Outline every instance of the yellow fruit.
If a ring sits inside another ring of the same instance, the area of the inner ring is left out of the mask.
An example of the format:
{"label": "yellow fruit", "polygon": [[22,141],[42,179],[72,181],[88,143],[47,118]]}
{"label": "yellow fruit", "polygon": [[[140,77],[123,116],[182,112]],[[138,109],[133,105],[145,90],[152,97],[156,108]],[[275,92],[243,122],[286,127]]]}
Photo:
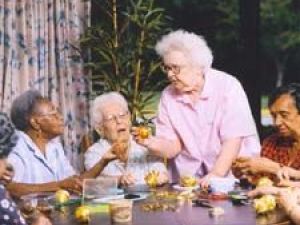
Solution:
{"label": "yellow fruit", "polygon": [[139,137],[143,139],[145,139],[149,137],[149,131],[148,127],[139,127]]}
{"label": "yellow fruit", "polygon": [[68,201],[70,197],[70,195],[68,191],[64,190],[58,190],[55,194],[55,198],[57,203],[64,203]]}
{"label": "yellow fruit", "polygon": [[151,187],[156,187],[158,183],[159,173],[158,171],[153,171],[155,170],[151,171],[146,175],[144,179],[147,185]]}
{"label": "yellow fruit", "polygon": [[89,222],[90,218],[90,211],[88,207],[86,206],[82,206],[78,207],[75,211],[75,218],[79,221],[83,223],[88,222]]}
{"label": "yellow fruit", "polygon": [[195,178],[191,176],[182,176],[180,179],[180,185],[184,187],[192,187],[196,186],[197,182]]}
{"label": "yellow fruit", "polygon": [[260,198],[254,200],[254,207],[257,213],[260,214],[268,212],[274,210],[276,207],[276,198],[272,195],[265,195]]}
{"label": "yellow fruit", "polygon": [[256,186],[258,187],[269,186],[273,186],[273,181],[271,180],[267,177],[261,177],[258,181]]}

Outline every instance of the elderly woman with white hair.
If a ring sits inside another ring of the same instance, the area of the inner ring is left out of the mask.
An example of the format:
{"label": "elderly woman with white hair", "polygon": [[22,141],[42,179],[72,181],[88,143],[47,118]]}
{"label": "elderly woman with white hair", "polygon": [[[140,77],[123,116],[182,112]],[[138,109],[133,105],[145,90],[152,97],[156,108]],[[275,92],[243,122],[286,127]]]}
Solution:
{"label": "elderly woman with white hair", "polygon": [[118,159],[108,164],[101,174],[103,176],[113,176],[118,178],[118,184],[125,186],[137,184],[145,184],[144,177],[149,171],[159,171],[159,176],[158,183],[161,184],[168,182],[167,170],[165,166],[158,157],[156,157],[149,155],[147,149],[134,141],[130,133],[131,127],[130,113],[129,111],[127,102],[123,96],[116,92],[110,92],[97,97],[94,101],[92,111],[93,124],[96,131],[100,133],[101,139],[100,139],[86,151],[84,163],[87,170],[90,168],[108,151],[119,152],[123,152],[122,156]]}
{"label": "elderly woman with white hair", "polygon": [[182,174],[189,174],[199,178],[201,186],[207,186],[212,177],[223,177],[229,175],[232,162],[239,154],[251,156],[259,153],[260,145],[256,128],[245,92],[237,79],[230,75],[212,68],[213,56],[203,37],[183,30],[177,30],[164,36],[157,42],[155,50],[162,59],[162,69],[166,74],[171,84],[163,92],[160,100],[158,114],[156,122],[156,135],[146,139],[140,139],[136,136],[137,142],[149,149],[152,154],[170,159],[170,168],[172,168],[172,178],[175,182]]}

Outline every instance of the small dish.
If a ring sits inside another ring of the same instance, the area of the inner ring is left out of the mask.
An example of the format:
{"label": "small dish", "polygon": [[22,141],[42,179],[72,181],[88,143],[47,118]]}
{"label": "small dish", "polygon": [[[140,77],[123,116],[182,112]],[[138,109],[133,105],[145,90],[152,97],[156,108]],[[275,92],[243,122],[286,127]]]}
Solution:
{"label": "small dish", "polygon": [[184,187],[178,184],[174,184],[176,185],[173,185],[173,188],[180,191],[191,191],[196,190],[200,188],[200,186],[198,185],[191,187]]}

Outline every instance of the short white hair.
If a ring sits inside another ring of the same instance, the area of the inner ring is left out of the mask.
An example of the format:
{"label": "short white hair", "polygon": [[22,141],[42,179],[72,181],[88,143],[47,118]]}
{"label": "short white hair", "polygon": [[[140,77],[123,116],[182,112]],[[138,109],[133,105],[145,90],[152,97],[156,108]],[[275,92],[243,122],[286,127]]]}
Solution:
{"label": "short white hair", "polygon": [[105,93],[95,98],[92,105],[91,115],[94,129],[95,128],[99,126],[99,125],[102,126],[103,116],[103,110],[107,105],[116,104],[121,106],[125,110],[129,111],[128,106],[128,104],[124,96],[117,92],[107,92],[109,93]]}
{"label": "short white hair", "polygon": [[199,66],[203,69],[204,72],[211,68],[213,60],[213,56],[211,50],[208,46],[204,38],[201,36],[194,33],[182,30],[178,30],[169,33],[161,38],[156,44],[155,49],[158,55],[163,58],[164,56],[172,51],[178,51],[183,53],[187,57],[189,57],[189,61],[194,65]]}

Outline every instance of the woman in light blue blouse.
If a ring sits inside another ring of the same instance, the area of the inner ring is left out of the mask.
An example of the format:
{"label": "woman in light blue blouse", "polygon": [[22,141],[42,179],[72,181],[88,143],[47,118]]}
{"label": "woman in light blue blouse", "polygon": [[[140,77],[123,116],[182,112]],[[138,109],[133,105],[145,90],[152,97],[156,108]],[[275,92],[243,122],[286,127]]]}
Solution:
{"label": "woman in light blue blouse", "polygon": [[[21,215],[15,204],[10,197],[8,192],[6,190],[5,185],[9,180],[9,178],[12,174],[10,170],[7,170],[8,166],[6,159],[9,153],[16,143],[17,137],[15,134],[14,129],[8,118],[4,113],[0,112],[0,224],[19,225],[24,225],[27,223]],[[34,218],[32,225],[51,225],[51,222],[45,217],[40,214]]]}
{"label": "woman in light blue blouse", "polygon": [[18,131],[18,142],[8,157],[8,161],[14,167],[15,173],[13,180],[7,187],[10,192],[17,197],[28,194],[40,192],[54,192],[60,189],[65,189],[76,193],[81,192],[82,184],[82,179],[87,178],[93,178],[99,175],[105,166],[117,157],[113,153],[109,152],[102,159],[98,160],[94,167],[82,174],[77,174],[71,165],[65,154],[63,147],[58,137],[63,135],[65,126],[62,115],[54,104],[47,98],[41,95],[38,91],[32,90],[28,90],[14,100],[11,109],[11,118],[13,123]]}

